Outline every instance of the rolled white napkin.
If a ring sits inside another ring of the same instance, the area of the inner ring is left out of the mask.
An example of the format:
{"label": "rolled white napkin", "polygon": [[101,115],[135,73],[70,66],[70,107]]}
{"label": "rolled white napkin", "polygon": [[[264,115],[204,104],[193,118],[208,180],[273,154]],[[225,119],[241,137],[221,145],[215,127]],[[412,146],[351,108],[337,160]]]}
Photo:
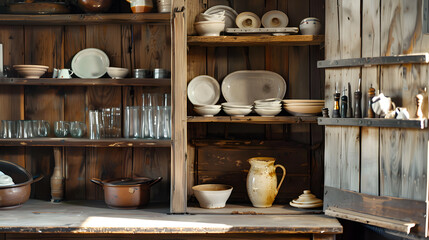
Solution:
{"label": "rolled white napkin", "polygon": [[14,185],[13,179],[9,176],[0,171],[0,186],[7,186]]}

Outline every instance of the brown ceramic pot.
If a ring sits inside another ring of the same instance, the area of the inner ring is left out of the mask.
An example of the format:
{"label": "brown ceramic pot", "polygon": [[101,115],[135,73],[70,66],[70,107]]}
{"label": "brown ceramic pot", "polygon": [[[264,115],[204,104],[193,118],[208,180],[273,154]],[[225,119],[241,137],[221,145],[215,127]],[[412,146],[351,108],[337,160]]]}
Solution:
{"label": "brown ceramic pot", "polygon": [[40,180],[44,177],[40,176],[34,179],[29,172],[20,166],[16,164],[6,161],[0,160],[0,170],[5,174],[10,176],[13,180],[15,184],[14,185],[4,186],[0,186],[0,209],[9,209],[18,207],[25,203],[29,199],[31,191],[31,184]]}
{"label": "brown ceramic pot", "polygon": [[163,177],[158,177],[157,179],[153,179],[145,177],[135,177],[137,178],[117,179],[108,179],[102,181],[96,178],[91,179],[92,182],[103,186],[104,192],[104,196],[106,204],[111,208],[128,209],[134,209],[142,207],[149,203],[150,195],[150,187],[161,180]]}
{"label": "brown ceramic pot", "polygon": [[78,0],[78,4],[80,8],[84,11],[88,13],[98,13],[107,12],[110,8],[112,4],[112,0]]}

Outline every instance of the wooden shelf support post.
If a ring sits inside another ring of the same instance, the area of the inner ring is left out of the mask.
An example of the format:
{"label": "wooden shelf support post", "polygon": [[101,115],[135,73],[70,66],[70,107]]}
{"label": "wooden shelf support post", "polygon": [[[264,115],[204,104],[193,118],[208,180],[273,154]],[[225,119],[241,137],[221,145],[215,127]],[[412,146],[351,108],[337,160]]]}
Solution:
{"label": "wooden shelf support post", "polygon": [[53,173],[51,177],[51,202],[59,202],[63,200],[64,194],[64,179],[63,168],[64,170],[63,161],[63,152],[61,148],[59,147],[54,147],[54,155],[55,165]]}

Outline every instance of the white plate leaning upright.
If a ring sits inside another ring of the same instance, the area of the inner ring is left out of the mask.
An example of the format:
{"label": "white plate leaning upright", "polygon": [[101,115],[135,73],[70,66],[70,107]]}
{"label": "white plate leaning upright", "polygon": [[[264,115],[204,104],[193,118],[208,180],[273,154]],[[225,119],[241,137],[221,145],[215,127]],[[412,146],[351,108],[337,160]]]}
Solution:
{"label": "white plate leaning upright", "polygon": [[219,84],[216,79],[210,76],[206,75],[201,75],[194,78],[189,82],[187,90],[188,98],[193,104],[198,105],[212,105],[216,104],[219,99],[220,95],[220,88]]}
{"label": "white plate leaning upright", "polygon": [[99,78],[103,76],[107,71],[107,67],[109,67],[110,63],[108,56],[102,50],[95,48],[88,48],[80,51],[73,57],[71,65],[74,74],[81,78]]}

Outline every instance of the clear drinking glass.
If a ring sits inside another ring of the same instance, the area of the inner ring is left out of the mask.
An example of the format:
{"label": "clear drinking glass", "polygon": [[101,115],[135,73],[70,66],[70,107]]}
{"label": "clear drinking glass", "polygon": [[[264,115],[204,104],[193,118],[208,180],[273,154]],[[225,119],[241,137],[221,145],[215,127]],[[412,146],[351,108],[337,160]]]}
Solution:
{"label": "clear drinking glass", "polygon": [[33,129],[33,133],[34,137],[46,137],[49,135],[50,131],[50,125],[48,121],[44,120],[34,120],[32,121]]}
{"label": "clear drinking glass", "polygon": [[124,123],[124,137],[127,138],[137,138],[141,137],[141,129],[140,125],[141,123],[140,119],[141,115],[140,111],[141,107],[137,106],[127,106],[125,110]]}
{"label": "clear drinking glass", "polygon": [[104,137],[108,138],[112,137],[112,133],[111,116],[111,108],[102,108],[102,121],[104,132]]}
{"label": "clear drinking glass", "polygon": [[97,110],[89,110],[89,138],[92,139],[99,139],[102,137],[101,130],[102,132],[101,121],[101,112],[100,112]]}
{"label": "clear drinking glass", "polygon": [[54,124],[54,132],[55,136],[62,138],[67,136],[68,135],[70,130],[70,126],[69,122],[65,121],[55,121]]}
{"label": "clear drinking glass", "polygon": [[32,122],[31,120],[18,120],[16,123],[16,137],[19,138],[29,138],[33,137]]}
{"label": "clear drinking glass", "polygon": [[86,133],[87,128],[85,123],[84,122],[74,121],[70,123],[70,133],[72,137],[79,138],[83,137]]}
{"label": "clear drinking glass", "polygon": [[111,133],[111,137],[119,138],[121,135],[121,108],[117,108],[113,107],[112,109],[111,107],[111,126],[112,128]]}
{"label": "clear drinking glass", "polygon": [[16,121],[8,120],[2,120],[3,126],[3,138],[16,138],[16,134],[17,130],[16,125]]}

